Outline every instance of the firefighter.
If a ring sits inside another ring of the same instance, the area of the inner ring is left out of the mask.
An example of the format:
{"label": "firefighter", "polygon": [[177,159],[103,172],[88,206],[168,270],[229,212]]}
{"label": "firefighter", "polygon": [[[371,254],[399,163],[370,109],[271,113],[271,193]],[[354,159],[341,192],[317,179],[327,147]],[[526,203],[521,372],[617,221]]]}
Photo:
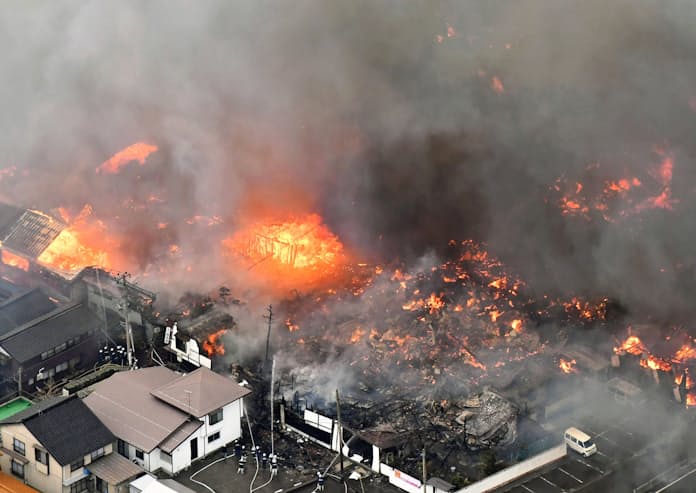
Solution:
{"label": "firefighter", "polygon": [[317,472],[318,479],[317,480],[317,491],[322,492],[324,491],[324,476],[321,472]]}
{"label": "firefighter", "polygon": [[277,456],[274,452],[272,455],[271,453],[271,477],[275,477],[278,473],[278,469]]}
{"label": "firefighter", "polygon": [[241,456],[242,449],[240,443],[239,445],[239,441],[235,441],[234,446],[234,455],[238,461]]}
{"label": "firefighter", "polygon": [[263,470],[264,469],[266,469],[268,464],[268,458],[266,453],[264,452],[262,454],[261,461]]}
{"label": "firefighter", "polygon": [[246,458],[246,453],[243,451],[238,463],[238,467],[237,472],[239,474],[244,474],[245,472],[245,468],[247,457]]}

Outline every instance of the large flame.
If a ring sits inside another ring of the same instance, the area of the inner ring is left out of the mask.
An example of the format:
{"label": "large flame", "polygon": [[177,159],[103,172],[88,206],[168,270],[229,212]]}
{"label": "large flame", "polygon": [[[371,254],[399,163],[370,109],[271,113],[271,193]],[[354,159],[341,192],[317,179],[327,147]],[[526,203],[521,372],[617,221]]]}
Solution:
{"label": "large flame", "polygon": [[138,162],[141,166],[145,164],[147,157],[158,150],[158,146],[142,142],[138,142],[123,149],[115,154],[95,169],[97,173],[115,174],[119,173],[122,167],[132,162]]}
{"label": "large flame", "polygon": [[0,253],[0,260],[3,264],[8,265],[28,272],[29,266],[29,261],[22,257],[14,254],[6,250],[2,250]]}
{"label": "large flame", "polygon": [[225,355],[225,348],[221,338],[228,330],[223,328],[207,336],[206,340],[203,343],[203,348],[206,353],[210,356],[217,355]]}
{"label": "large flame", "polygon": [[113,267],[109,252],[117,250],[118,246],[115,240],[106,234],[104,224],[100,221],[91,218],[92,208],[87,204],[73,221],[65,211],[61,211],[65,221],[69,224],[37,259],[41,263],[57,270],[68,272],[74,272],[88,266],[97,266],[108,270]]}
{"label": "large flame", "polygon": [[275,220],[257,222],[224,240],[223,245],[228,252],[245,257],[250,261],[249,270],[254,271],[273,281],[288,281],[300,284],[320,280],[336,272],[337,268],[342,264],[344,256],[343,246],[337,237],[324,225],[321,217],[315,213],[279,221]]}

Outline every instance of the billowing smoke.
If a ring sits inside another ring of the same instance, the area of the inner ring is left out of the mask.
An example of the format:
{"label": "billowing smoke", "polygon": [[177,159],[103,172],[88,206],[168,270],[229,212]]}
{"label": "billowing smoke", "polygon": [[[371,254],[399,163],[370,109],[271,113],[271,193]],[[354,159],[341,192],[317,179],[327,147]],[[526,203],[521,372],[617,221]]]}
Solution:
{"label": "billowing smoke", "polygon": [[[670,315],[689,308],[693,277],[693,139],[696,123],[692,54],[694,12],[682,5],[644,0],[555,4],[540,0],[517,2],[294,2],[289,9],[272,2],[95,2],[57,1],[44,6],[17,2],[0,15],[1,72],[0,167],[4,169],[0,186],[3,198],[27,206],[49,209],[60,206],[79,211],[86,202],[121,240],[121,249],[139,270],[165,261],[182,273],[175,286],[196,288],[232,275],[220,272],[219,240],[242,223],[248,210],[320,212],[351,249],[367,259],[417,258],[427,250],[444,248],[450,238],[485,241],[540,292],[602,292],[635,309]],[[628,174],[644,176],[661,161],[655,148],[668,149],[674,159],[673,210],[651,210],[612,222],[562,216],[551,188],[559,177],[599,183]],[[95,168],[117,151],[140,140],[160,147],[143,166],[131,164],[116,175],[95,174]],[[167,257],[171,244],[180,246],[181,257]],[[586,168],[600,162],[602,172],[587,176]]]}

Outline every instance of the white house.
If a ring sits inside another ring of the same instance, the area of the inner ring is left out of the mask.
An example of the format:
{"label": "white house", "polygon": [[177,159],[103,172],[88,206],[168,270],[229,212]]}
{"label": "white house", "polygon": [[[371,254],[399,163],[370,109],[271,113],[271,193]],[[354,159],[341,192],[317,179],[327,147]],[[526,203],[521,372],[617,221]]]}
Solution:
{"label": "white house", "polygon": [[229,378],[202,367],[191,373],[183,375],[163,367],[151,367],[116,374],[94,386],[84,402],[118,439],[116,451],[151,472],[161,469],[172,475],[190,466],[193,461],[206,456],[227,444],[241,437],[241,420],[243,412],[243,399],[250,391]]}

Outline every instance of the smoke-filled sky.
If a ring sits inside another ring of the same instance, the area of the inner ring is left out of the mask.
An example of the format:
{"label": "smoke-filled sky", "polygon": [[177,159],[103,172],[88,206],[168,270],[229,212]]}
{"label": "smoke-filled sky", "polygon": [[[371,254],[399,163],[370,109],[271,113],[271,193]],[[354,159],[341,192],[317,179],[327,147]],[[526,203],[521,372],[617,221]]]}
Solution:
{"label": "smoke-filled sky", "polygon": [[[94,215],[131,240],[122,246],[142,267],[158,259],[172,242],[187,246],[196,264],[214,272],[220,235],[241,223],[249,210],[319,212],[350,249],[367,258],[413,258],[444,247],[450,238],[485,241],[527,279],[533,290],[606,294],[633,308],[661,315],[690,310],[694,261],[693,249],[694,133],[696,129],[696,64],[693,57],[696,15],[689,2],[636,0],[561,2],[533,0],[329,2],[149,1],[92,2],[59,0],[52,2],[10,2],[0,12],[0,76],[0,168],[9,170],[0,177],[0,196],[22,205],[41,208],[94,206]],[[601,188],[602,181],[637,175],[646,183],[666,150],[674,160],[673,211],[649,210],[612,222],[562,216],[551,188],[559,177]],[[142,167],[134,163],[117,175],[96,174],[94,169],[115,152],[139,140],[160,146]],[[208,234],[189,230],[186,221],[196,215],[221,217],[224,226]],[[600,171],[588,173],[588,166],[598,163]]]}

